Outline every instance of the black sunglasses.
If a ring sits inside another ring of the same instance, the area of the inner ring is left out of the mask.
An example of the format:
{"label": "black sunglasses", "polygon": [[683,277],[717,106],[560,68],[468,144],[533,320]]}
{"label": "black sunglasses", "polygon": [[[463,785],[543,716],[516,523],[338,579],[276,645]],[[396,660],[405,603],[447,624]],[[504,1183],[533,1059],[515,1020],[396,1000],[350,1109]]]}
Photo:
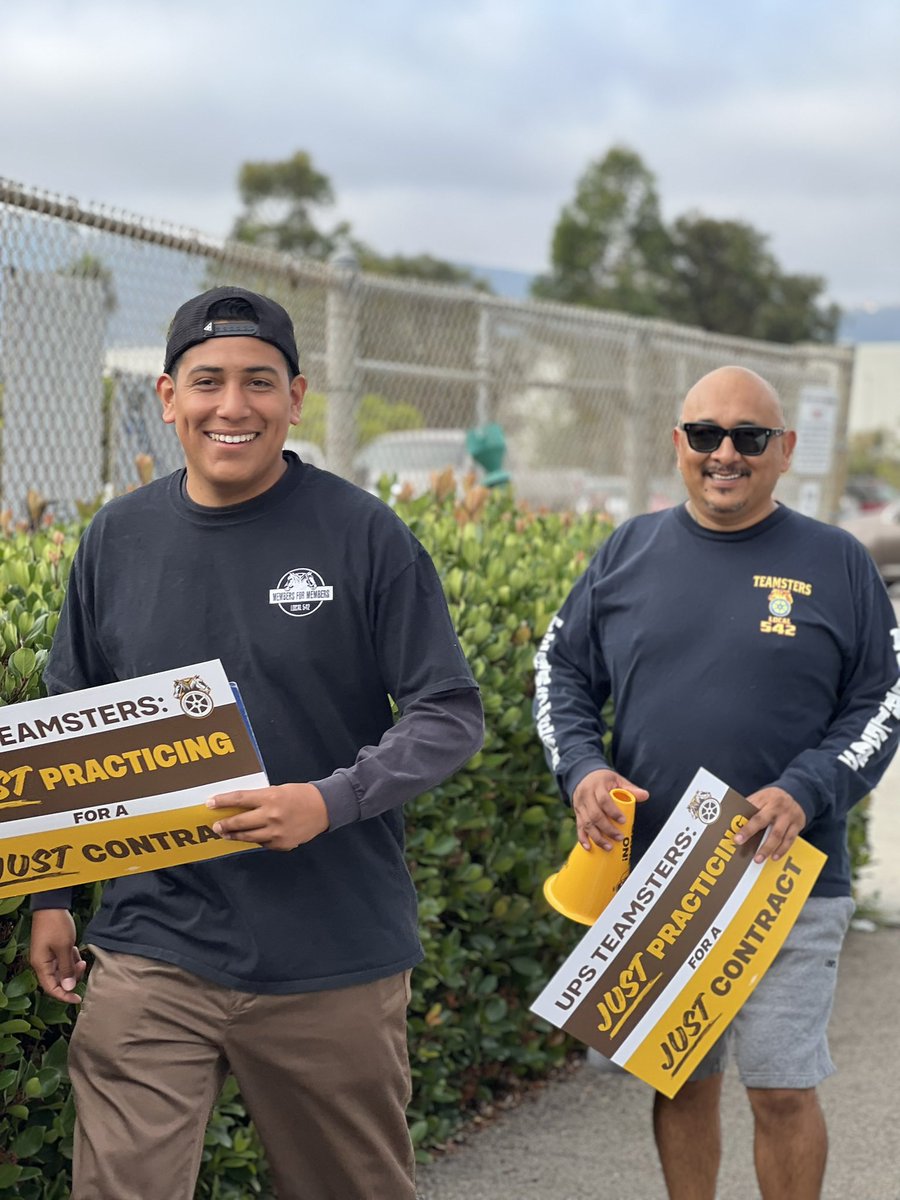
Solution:
{"label": "black sunglasses", "polygon": [[711,453],[718,450],[725,437],[730,437],[735,451],[742,456],[758,456],[764,452],[771,437],[781,437],[785,432],[785,428],[768,428],[751,425],[738,426],[728,430],[714,424],[687,422],[679,424],[678,428],[685,432],[690,449],[700,453]]}

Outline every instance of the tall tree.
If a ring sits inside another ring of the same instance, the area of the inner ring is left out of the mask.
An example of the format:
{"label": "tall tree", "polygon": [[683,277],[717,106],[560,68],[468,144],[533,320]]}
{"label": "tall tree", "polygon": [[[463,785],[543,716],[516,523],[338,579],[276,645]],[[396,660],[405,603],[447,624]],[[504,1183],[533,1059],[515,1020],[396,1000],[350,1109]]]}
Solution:
{"label": "tall tree", "polygon": [[673,228],[673,282],[668,309],[672,319],[717,332],[786,343],[802,341],[833,342],[840,314],[838,307],[820,302],[826,284],[823,277],[785,274],[768,247],[769,238],[745,222],[729,220],[719,221],[695,212],[677,218]]}
{"label": "tall tree", "polygon": [[769,298],[778,266],[767,249],[765,236],[746,223],[735,221],[719,221],[693,213],[677,218],[673,228],[673,283],[668,305],[669,314],[674,320],[721,333],[751,337],[755,336],[756,315]]}
{"label": "tall tree", "polygon": [[677,218],[670,227],[663,223],[654,175],[633,150],[616,145],[602,159],[592,162],[579,180],[573,201],[564,207],[553,233],[550,273],[534,281],[532,295],[645,316],[658,316],[722,333],[789,343],[800,341],[830,342],[835,339],[840,309],[822,299],[826,284],[822,276],[785,274],[769,248],[769,237],[742,220],[718,220],[693,211]]}
{"label": "tall tree", "polygon": [[822,297],[827,285],[825,277],[799,274],[778,274],[768,301],[759,314],[759,337],[778,342],[791,343],[802,341],[832,343],[836,340],[842,310],[837,304],[824,301]]}
{"label": "tall tree", "polygon": [[238,186],[244,210],[238,215],[231,235],[238,240],[321,259],[326,257],[334,248],[338,238],[347,233],[349,227],[343,222],[327,233],[318,228],[311,211],[334,204],[334,195],[329,178],[316,170],[307,152],[297,151],[291,158],[279,161],[253,161],[244,163],[239,171]]}
{"label": "tall tree", "polygon": [[317,225],[314,211],[332,206],[335,198],[331,182],[327,176],[315,169],[308,153],[298,150],[291,158],[278,161],[252,161],[244,163],[239,171],[238,186],[244,208],[235,221],[231,236],[238,240],[318,259],[328,258],[340,240],[349,239],[363,269],[378,274],[413,278],[434,282],[459,284],[485,290],[491,289],[471,271],[427,254],[383,256],[364,243],[350,237],[350,224],[343,221],[327,232]]}
{"label": "tall tree", "polygon": [[671,255],[669,236],[661,217],[655,179],[638,154],[624,146],[614,146],[602,159],[592,162],[577,183],[574,200],[563,208],[552,238],[550,274],[538,278],[531,289],[534,296],[647,315],[659,314],[667,285]]}

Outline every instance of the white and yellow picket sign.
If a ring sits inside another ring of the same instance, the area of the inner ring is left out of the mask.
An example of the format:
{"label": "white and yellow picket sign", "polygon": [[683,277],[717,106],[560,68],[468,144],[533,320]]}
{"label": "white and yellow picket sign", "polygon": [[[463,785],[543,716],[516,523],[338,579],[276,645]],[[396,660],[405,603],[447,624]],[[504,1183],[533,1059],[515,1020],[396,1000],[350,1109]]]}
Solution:
{"label": "white and yellow picket sign", "polygon": [[267,786],[267,778],[237,690],[229,681],[219,659],[0,709],[0,895],[19,895],[185,863],[254,848],[252,844],[225,840],[212,830],[212,822],[234,810],[207,810],[204,802],[212,793]]}
{"label": "white and yellow picket sign", "polygon": [[825,862],[825,856],[799,837],[780,861],[753,862],[762,834],[739,847],[733,838],[755,810],[747,800],[709,772],[700,769],[650,848],[633,867],[629,878],[533,1004],[532,1010],[672,1098],[752,992],[784,941]]}

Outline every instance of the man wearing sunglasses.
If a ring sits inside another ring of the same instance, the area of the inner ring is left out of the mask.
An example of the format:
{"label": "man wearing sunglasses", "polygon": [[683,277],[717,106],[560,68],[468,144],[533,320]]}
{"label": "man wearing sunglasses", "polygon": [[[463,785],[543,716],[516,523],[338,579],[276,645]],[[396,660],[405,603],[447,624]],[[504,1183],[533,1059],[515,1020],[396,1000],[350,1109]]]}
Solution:
{"label": "man wearing sunglasses", "polygon": [[[755,1161],[762,1200],[816,1200],[821,1194],[828,1139],[815,1087],[834,1070],[826,1043],[838,955],[853,910],[845,826],[850,809],[879,782],[898,741],[900,633],[884,586],[864,548],[844,531],[795,513],[774,499],[776,484],[790,465],[797,435],[787,427],[778,395],[765,380],[745,368],[725,367],[707,374],[688,391],[673,440],[688,499],[682,506],[628,520],[603,544],[552,623],[541,649],[545,688],[539,729],[559,788],[574,810],[580,843],[611,849],[621,817],[609,790],[624,786],[639,798],[631,860],[647,849],[699,767],[704,766],[750,799],[758,810],[737,841],[769,830],[756,859],[783,859],[799,833],[827,855],[826,865],[783,948],[728,1030],[673,1100],[656,1095],[653,1130],[671,1200],[714,1200],[720,1157],[719,1101],[728,1045],[732,1045],[753,1112]],[[610,755],[604,754],[602,708],[611,697],[616,714]]]}

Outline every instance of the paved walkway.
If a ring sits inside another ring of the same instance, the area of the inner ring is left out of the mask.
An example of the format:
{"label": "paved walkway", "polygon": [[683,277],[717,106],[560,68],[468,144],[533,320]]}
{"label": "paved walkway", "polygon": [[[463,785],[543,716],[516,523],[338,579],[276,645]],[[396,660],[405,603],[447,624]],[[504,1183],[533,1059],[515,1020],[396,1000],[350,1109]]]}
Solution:
{"label": "paved walkway", "polygon": [[[666,1195],[651,1136],[651,1089],[627,1073],[602,1071],[588,1063],[569,1079],[548,1085],[439,1160],[419,1170],[421,1200],[665,1200]],[[900,1063],[900,755],[886,776],[873,802],[871,834],[876,859],[861,881],[860,898],[876,900],[884,914],[897,922],[870,931],[854,927],[843,949],[830,1041],[838,1072],[819,1090],[829,1125],[830,1153],[823,1200],[900,1200],[900,1134],[898,1130]],[[758,1197],[751,1153],[752,1126],[744,1093],[731,1070],[726,1077],[723,1111],[725,1153],[717,1200],[754,1200]]]}

